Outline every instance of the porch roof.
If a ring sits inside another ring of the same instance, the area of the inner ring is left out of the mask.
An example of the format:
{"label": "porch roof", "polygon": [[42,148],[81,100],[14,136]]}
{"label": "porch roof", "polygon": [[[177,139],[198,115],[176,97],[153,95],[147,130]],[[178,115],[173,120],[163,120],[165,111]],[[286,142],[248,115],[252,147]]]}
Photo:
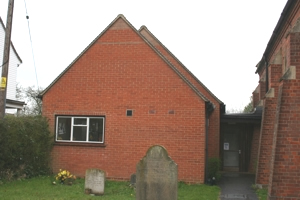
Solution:
{"label": "porch roof", "polygon": [[6,108],[17,109],[22,109],[25,104],[26,106],[26,103],[24,102],[10,99],[6,99]]}
{"label": "porch roof", "polygon": [[228,123],[232,124],[237,123],[253,123],[260,124],[261,122],[262,117],[263,107],[259,106],[260,107],[256,107],[254,111],[250,113],[234,113],[226,114],[221,115],[221,123]]}

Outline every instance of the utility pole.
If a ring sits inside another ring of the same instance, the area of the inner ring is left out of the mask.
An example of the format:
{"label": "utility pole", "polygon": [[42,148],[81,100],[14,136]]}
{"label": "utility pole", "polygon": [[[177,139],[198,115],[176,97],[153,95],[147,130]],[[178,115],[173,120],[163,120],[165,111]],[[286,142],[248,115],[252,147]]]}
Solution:
{"label": "utility pole", "polygon": [[7,84],[8,78],[9,60],[10,50],[11,38],[12,22],[13,14],[14,0],[9,0],[8,6],[7,19],[5,34],[5,40],[4,49],[3,58],[2,75],[0,81],[0,120],[3,119],[4,119],[5,114],[6,102]]}

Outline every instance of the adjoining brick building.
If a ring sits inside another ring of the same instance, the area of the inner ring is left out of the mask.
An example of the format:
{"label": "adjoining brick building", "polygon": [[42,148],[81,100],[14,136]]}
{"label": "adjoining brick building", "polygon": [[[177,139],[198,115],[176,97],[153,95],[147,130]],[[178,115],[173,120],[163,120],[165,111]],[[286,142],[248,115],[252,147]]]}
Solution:
{"label": "adjoining brick building", "polygon": [[283,200],[300,199],[300,0],[289,0],[285,7],[270,39],[260,62],[258,63],[256,72],[259,76],[259,84],[253,94],[254,106],[263,106],[263,113],[260,132],[256,177],[256,184],[268,186],[268,199],[271,200],[279,199]]}
{"label": "adjoining brick building", "polygon": [[99,168],[105,170],[109,179],[126,180],[135,172],[137,163],[152,145],[161,145],[166,148],[170,156],[178,165],[178,178],[183,181],[203,183],[205,179],[205,165],[208,157],[219,157],[219,149],[220,115],[225,109],[224,104],[197,79],[144,25],[137,31],[123,15],[119,15],[41,94],[43,102],[43,115],[49,119],[49,125],[55,136],[55,143],[52,154],[53,158],[53,171],[57,171],[61,168],[65,168],[80,176],[84,176],[85,170],[89,168]]}
{"label": "adjoining brick building", "polygon": [[283,200],[300,199],[300,0],[289,0],[284,8],[279,20],[269,41],[261,60],[257,65],[256,73],[259,75],[259,84],[253,93],[253,105],[255,109],[254,113],[244,114],[225,114],[221,115],[220,147],[220,156],[223,162],[223,170],[227,170],[243,172],[251,172],[256,173],[256,178],[255,183],[259,186],[268,188],[268,200]]}

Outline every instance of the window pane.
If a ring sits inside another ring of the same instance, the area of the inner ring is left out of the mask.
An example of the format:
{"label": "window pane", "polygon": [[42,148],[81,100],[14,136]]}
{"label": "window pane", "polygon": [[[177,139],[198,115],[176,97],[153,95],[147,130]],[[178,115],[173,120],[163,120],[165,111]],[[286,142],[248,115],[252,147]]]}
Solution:
{"label": "window pane", "polygon": [[85,118],[74,118],[74,125],[87,125],[87,119]]}
{"label": "window pane", "polygon": [[73,141],[86,141],[87,129],[87,127],[85,126],[73,126]]}
{"label": "window pane", "polygon": [[57,140],[68,140],[68,141],[70,140],[71,130],[71,118],[58,118],[57,129]]}
{"label": "window pane", "polygon": [[101,118],[90,118],[89,131],[89,141],[102,142],[103,142],[103,119]]}

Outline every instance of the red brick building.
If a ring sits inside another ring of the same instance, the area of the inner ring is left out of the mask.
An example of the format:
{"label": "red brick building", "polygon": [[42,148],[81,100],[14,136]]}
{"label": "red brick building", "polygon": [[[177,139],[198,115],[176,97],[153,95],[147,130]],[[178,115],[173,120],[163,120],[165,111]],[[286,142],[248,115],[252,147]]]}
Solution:
{"label": "red brick building", "polygon": [[43,100],[43,115],[49,118],[49,124],[55,138],[55,144],[53,150],[53,172],[64,168],[79,176],[83,176],[87,168],[99,168],[105,170],[109,179],[127,180],[136,169],[136,165],[151,145],[163,145],[167,150],[169,155],[178,165],[178,177],[181,181],[204,183],[206,166],[208,157],[221,157],[223,171],[249,172],[256,173],[256,184],[268,187],[268,199],[300,199],[300,69],[300,1],[289,0],[286,5],[256,71],[259,76],[259,84],[253,93],[254,112],[246,114],[225,114],[225,105],[216,97],[143,25],[138,31],[128,22],[124,16],[120,15],[65,69],[41,95]]}
{"label": "red brick building", "polygon": [[258,64],[256,72],[259,76],[259,84],[253,94],[254,106],[263,105],[263,112],[260,133],[258,154],[256,176],[256,184],[263,185],[268,187],[268,199],[273,200],[277,199],[284,200],[300,199],[300,0],[289,0],[286,5],[283,11],[271,37],[261,60]]}
{"label": "red brick building", "polygon": [[300,89],[300,0],[289,0],[284,8],[279,20],[269,41],[261,60],[257,65],[256,73],[259,75],[259,84],[253,93],[254,112],[247,114],[227,114],[221,115],[220,142],[220,156],[223,162],[222,167],[224,171],[252,172],[257,174],[255,182],[259,186],[268,188],[268,200],[292,200],[300,199]]}
{"label": "red brick building", "polygon": [[130,175],[135,172],[137,163],[152,145],[161,145],[166,148],[170,156],[178,165],[178,178],[183,181],[203,183],[205,178],[205,165],[207,157],[219,157],[220,114],[225,110],[224,104],[197,79],[157,38],[144,26],[138,31],[131,25],[123,15],[119,15],[41,94],[43,102],[43,115],[49,118],[49,124],[55,136],[55,144],[53,150],[53,171],[57,172],[61,168],[67,169],[78,176],[84,176],[85,170],[89,168],[99,168],[105,170],[109,179],[129,179]]}

